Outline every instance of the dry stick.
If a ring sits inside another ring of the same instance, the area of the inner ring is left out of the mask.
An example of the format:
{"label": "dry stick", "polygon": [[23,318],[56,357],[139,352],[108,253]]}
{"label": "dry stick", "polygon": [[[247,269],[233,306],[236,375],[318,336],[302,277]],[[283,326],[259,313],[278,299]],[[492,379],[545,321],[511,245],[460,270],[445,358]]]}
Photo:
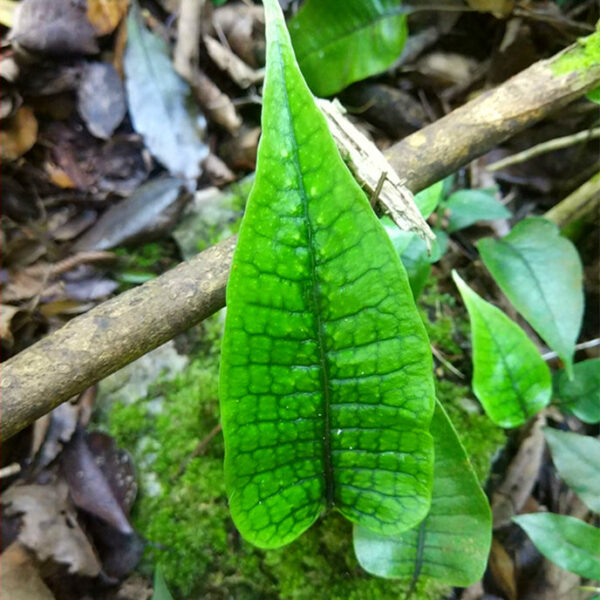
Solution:
{"label": "dry stick", "polygon": [[592,212],[597,211],[600,205],[600,173],[597,173],[568,196],[545,213],[544,217],[556,223],[559,227],[563,227],[568,224]]}
{"label": "dry stick", "polygon": [[[66,325],[4,363],[0,380],[2,396],[1,438],[7,439],[61,403],[180,333],[224,306],[226,284],[236,239],[231,238],[207,250],[154,280],[121,295],[72,320]],[[406,186],[414,193],[435,182],[494,147],[512,134],[534,123],[600,84],[600,64],[557,77],[550,66],[556,58],[538,63],[510,80],[392,147],[387,154],[399,175],[406,180]],[[575,45],[563,53],[582,51]]]}
{"label": "dry stick", "polygon": [[[554,72],[559,62],[564,65],[566,61],[583,53],[581,45],[585,40],[571,46],[550,59],[540,61],[495,88],[484,93],[435,122],[391,146],[384,154],[399,176],[406,179],[408,188],[415,193],[442,179],[498,145],[503,141],[566,105],[597,86],[600,80],[600,61],[590,65],[581,64],[581,68],[559,75]],[[586,39],[600,37],[599,31]]]}
{"label": "dry stick", "polygon": [[552,139],[529,148],[523,151],[502,159],[487,166],[487,171],[496,171],[512,165],[524,162],[542,154],[565,148],[600,137],[600,127],[583,131],[567,136]]}

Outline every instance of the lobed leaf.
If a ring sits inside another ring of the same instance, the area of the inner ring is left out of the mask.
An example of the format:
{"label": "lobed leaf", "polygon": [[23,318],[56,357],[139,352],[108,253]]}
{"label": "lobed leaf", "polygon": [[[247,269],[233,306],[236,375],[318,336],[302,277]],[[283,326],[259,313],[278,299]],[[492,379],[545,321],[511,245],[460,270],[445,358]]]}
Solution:
{"label": "lobed leaf", "polygon": [[500,240],[488,238],[481,240],[477,245],[486,266],[502,290],[517,309],[552,349],[556,351],[565,363],[567,371],[571,377],[574,347],[581,325],[583,313],[583,277],[581,263],[576,249],[570,241],[561,236],[556,225],[542,218],[532,217],[519,222],[507,236]]}
{"label": "lobed leaf", "polygon": [[554,392],[560,401],[560,408],[568,410],[585,423],[594,424],[600,422],[600,357],[579,362],[573,365],[573,378],[569,379],[568,375],[564,369],[555,373],[554,382]]}
{"label": "lobed leaf", "polygon": [[600,530],[582,521],[572,517],[548,513],[537,513],[513,517],[513,521],[524,529],[540,552],[550,560],[562,568],[590,579],[600,580]]}
{"label": "lobed leaf", "polygon": [[452,193],[444,203],[445,208],[450,211],[448,229],[450,233],[466,228],[480,221],[488,221],[498,219],[506,219],[511,217],[511,212],[489,191],[481,189],[465,189]]}
{"label": "lobed leaf", "polygon": [[597,461],[600,457],[600,441],[590,436],[560,431],[547,427],[543,431],[551,450],[554,463],[561,477],[591,510],[600,513],[600,465]]}
{"label": "lobed leaf", "polygon": [[402,8],[399,0],[307,0],[294,18],[290,22],[290,33],[300,68],[310,88],[317,96],[328,96],[336,93],[352,83],[385,71],[399,57],[407,37],[406,10]]}
{"label": "lobed leaf", "polygon": [[503,427],[514,427],[519,426],[549,403],[552,391],[550,371],[533,343],[519,326],[508,318],[504,313],[484,300],[471,290],[454,270],[453,278],[460,292],[470,316],[473,359],[473,390],[488,415],[494,422]]}
{"label": "lobed leaf", "polygon": [[426,518],[416,527],[397,536],[379,535],[360,527],[354,528],[354,547],[359,562],[364,569],[372,574],[388,578],[403,578],[411,580],[411,588],[415,586],[419,578],[435,579],[451,586],[468,586],[481,578],[485,569],[491,544],[492,530],[492,519],[489,505],[456,432],[441,404],[438,400],[430,429],[434,439],[435,462],[431,509]]}
{"label": "lobed leaf", "polygon": [[233,520],[246,539],[261,547],[277,547],[292,541],[314,522],[325,507],[334,507],[348,518],[374,531],[401,532],[423,519],[430,506],[434,447],[428,430],[433,410],[432,360],[426,334],[413,300],[407,277],[382,226],[372,212],[368,200],[343,163],[325,121],[299,71],[277,0],[265,0],[267,55],[262,122],[256,177],[241,227],[227,290],[227,310],[220,375],[220,394],[225,445],[225,478]]}

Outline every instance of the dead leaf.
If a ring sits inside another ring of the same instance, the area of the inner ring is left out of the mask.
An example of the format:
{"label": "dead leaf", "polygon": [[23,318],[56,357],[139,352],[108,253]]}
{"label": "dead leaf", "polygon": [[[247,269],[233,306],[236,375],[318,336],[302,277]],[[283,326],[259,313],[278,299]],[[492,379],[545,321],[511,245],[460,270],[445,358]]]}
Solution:
{"label": "dead leaf", "polygon": [[126,102],[123,84],[114,66],[108,63],[93,62],[86,65],[83,71],[77,94],[77,108],[89,131],[95,136],[102,139],[109,139],[126,114]]}
{"label": "dead leaf", "polygon": [[527,438],[522,442],[516,455],[511,462],[506,472],[504,480],[492,495],[492,507],[494,530],[510,524],[512,516],[518,513],[524,505],[537,481],[537,477],[541,464],[545,446],[545,439],[541,430],[546,421],[544,413],[540,413],[536,419]]}
{"label": "dead leaf", "polygon": [[101,566],[88,539],[79,525],[75,511],[68,497],[68,486],[60,480],[54,484],[44,485],[14,485],[4,492],[1,499],[3,505],[7,505],[7,515],[22,515],[22,522],[18,540],[35,554],[40,561],[50,560],[67,565],[69,573],[94,577],[100,573]]}
{"label": "dead leaf", "polygon": [[21,106],[13,117],[5,121],[0,132],[0,155],[3,160],[15,160],[30,150],[37,140],[38,128],[38,123],[32,108],[25,106]]}
{"label": "dead leaf", "polygon": [[102,36],[112,33],[126,13],[128,6],[128,0],[87,0],[87,18],[94,28],[97,35]]}
{"label": "dead leaf", "polygon": [[164,178],[154,180],[142,186],[128,198],[110,208],[87,233],[83,235],[75,245],[76,250],[103,250],[129,244],[141,239],[146,240],[160,236],[173,225],[189,197],[188,193],[182,191],[182,181],[174,178]]}
{"label": "dead leaf", "polygon": [[119,578],[131,572],[139,561],[143,552],[144,544],[129,522],[128,515],[137,493],[137,486],[133,464],[129,455],[116,447],[115,440],[104,434],[97,432],[87,435],[79,427],[70,442],[61,453],[61,469],[69,485],[70,493],[75,504],[91,518],[86,521],[102,560],[103,569],[109,576]]}
{"label": "dead leaf", "polygon": [[69,0],[22,0],[15,14],[15,21],[9,37],[29,50],[43,53],[64,55],[69,54],[96,54],[99,50],[95,37],[95,32],[86,15],[86,3]]}
{"label": "dead leaf", "polygon": [[496,583],[501,589],[507,600],[517,600],[517,593],[514,563],[501,543],[495,538],[493,538],[489,561],[489,567]]}
{"label": "dead leaf", "polygon": [[4,25],[4,26],[9,28],[13,26],[15,12],[17,8],[19,3],[15,0],[2,0],[0,3],[0,24]]}
{"label": "dead leaf", "polygon": [[163,41],[144,27],[137,4],[133,4],[127,20],[128,28],[128,37],[124,60],[125,80],[129,110],[134,129],[141,134],[148,149],[173,175],[195,180],[201,173],[201,164],[208,154],[208,149],[203,141],[205,121],[192,97],[189,85],[175,72],[167,47]]}
{"label": "dead leaf", "polygon": [[15,317],[20,313],[24,312],[18,307],[6,304],[0,304],[0,337],[4,343],[8,343],[9,346],[13,346],[14,340],[12,322]]}
{"label": "dead leaf", "polygon": [[13,543],[1,554],[2,575],[0,579],[0,597],[10,600],[55,600],[54,596],[43,581],[26,549],[17,543]]}

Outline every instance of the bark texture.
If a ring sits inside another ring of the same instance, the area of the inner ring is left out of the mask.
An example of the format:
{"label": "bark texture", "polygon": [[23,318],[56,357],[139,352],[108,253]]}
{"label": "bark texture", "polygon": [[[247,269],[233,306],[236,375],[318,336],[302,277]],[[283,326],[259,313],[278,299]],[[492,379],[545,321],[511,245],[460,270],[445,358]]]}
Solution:
{"label": "bark texture", "polygon": [[[74,319],[65,326],[4,363],[0,380],[2,404],[0,434],[6,440],[58,405],[220,309],[225,305],[225,288],[236,238],[232,238],[205,251],[154,280],[121,295]],[[556,75],[556,63],[571,53],[581,53],[581,43],[577,43],[551,59],[541,61],[494,89],[485,93],[436,122],[394,145],[386,152],[386,156],[409,190],[416,193],[488,151],[510,136],[542,119],[600,84],[600,63]]]}

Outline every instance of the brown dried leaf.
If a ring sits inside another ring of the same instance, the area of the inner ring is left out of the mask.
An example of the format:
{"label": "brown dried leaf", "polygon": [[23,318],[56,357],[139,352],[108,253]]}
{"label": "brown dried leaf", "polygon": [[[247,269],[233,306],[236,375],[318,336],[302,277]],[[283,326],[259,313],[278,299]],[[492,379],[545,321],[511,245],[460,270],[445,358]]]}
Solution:
{"label": "brown dried leaf", "polygon": [[512,12],[514,5],[514,0],[467,0],[467,4],[472,8],[480,12],[489,12],[498,18],[505,18]]}
{"label": "brown dried leaf", "polygon": [[91,134],[102,139],[109,139],[126,114],[126,103],[124,87],[120,77],[114,66],[108,63],[93,62],[86,65],[83,71],[77,95],[77,109]]}
{"label": "brown dried leaf", "polygon": [[44,583],[27,551],[18,543],[13,543],[1,554],[2,575],[0,579],[0,597],[10,600],[55,600],[54,596]]}
{"label": "brown dried leaf", "polygon": [[3,505],[7,505],[7,515],[22,515],[22,523],[18,539],[25,546],[34,552],[40,561],[50,560],[67,565],[69,572],[93,577],[100,573],[101,566],[88,539],[79,525],[74,508],[68,498],[68,486],[60,480],[54,484],[46,485],[14,485],[4,492],[1,499]]}
{"label": "brown dried leaf", "polygon": [[94,28],[98,36],[106,35],[112,33],[127,12],[129,0],[87,0],[87,18]]}
{"label": "brown dried leaf", "polygon": [[15,21],[10,38],[31,51],[52,54],[96,54],[99,50],[95,37],[95,32],[86,15],[86,4],[82,2],[75,2],[71,0],[22,0],[15,15]]}
{"label": "brown dried leaf", "polygon": [[7,120],[0,131],[0,155],[3,160],[15,160],[30,150],[37,140],[38,128],[38,123],[33,111],[30,107],[22,106],[18,110],[14,116]]}
{"label": "brown dried leaf", "polygon": [[517,589],[516,584],[514,563],[501,543],[495,538],[493,538],[489,561],[489,567],[496,583],[501,589],[508,600],[517,600]]}
{"label": "brown dried leaf", "polygon": [[546,421],[544,413],[540,413],[537,417],[528,436],[521,444],[519,450],[507,469],[504,480],[492,496],[492,508],[494,529],[498,529],[511,523],[511,517],[520,511],[530,495],[536,481],[541,464],[545,446],[545,439],[541,430]]}
{"label": "brown dried leaf", "polygon": [[20,308],[18,307],[6,304],[0,304],[0,338],[11,346],[14,342],[14,338],[12,328],[12,322],[14,318],[18,313],[22,312]]}

